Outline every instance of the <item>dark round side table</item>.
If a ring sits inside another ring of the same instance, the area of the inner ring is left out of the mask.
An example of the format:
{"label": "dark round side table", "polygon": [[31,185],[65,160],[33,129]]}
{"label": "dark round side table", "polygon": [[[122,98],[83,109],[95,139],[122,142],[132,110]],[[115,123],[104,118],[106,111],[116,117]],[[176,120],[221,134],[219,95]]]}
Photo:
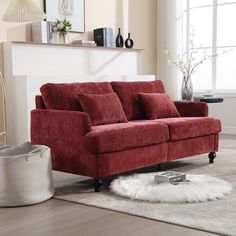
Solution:
{"label": "dark round side table", "polygon": [[216,97],[214,96],[210,97],[204,96],[200,96],[202,97],[194,97],[194,99],[192,100],[200,102],[213,103],[221,103],[225,100],[224,99],[223,97]]}

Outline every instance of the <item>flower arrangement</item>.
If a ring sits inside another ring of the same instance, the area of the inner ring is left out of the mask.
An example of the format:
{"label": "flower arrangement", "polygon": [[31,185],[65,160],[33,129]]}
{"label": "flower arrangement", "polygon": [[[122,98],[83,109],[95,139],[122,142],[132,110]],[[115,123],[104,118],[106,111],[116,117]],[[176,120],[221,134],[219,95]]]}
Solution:
{"label": "flower arrangement", "polygon": [[[169,59],[168,58],[168,63],[173,64],[174,64],[179,71],[183,74],[183,76],[188,78],[193,74],[195,73],[197,68],[208,60],[210,60],[219,55],[220,54],[216,54],[208,55],[207,52],[207,48],[205,48],[201,45],[198,47],[194,46],[193,40],[191,38],[190,42],[190,46],[189,53],[188,61],[184,58],[183,60],[180,55],[178,55],[176,60],[175,60],[171,58],[170,59],[171,55],[167,50],[165,52]],[[201,53],[199,52],[204,51]]]}
{"label": "flower arrangement", "polygon": [[63,21],[61,21],[57,19],[57,21],[53,23],[52,30],[53,28],[53,32],[69,32],[71,30],[72,26],[71,22],[65,18]]}
{"label": "flower arrangement", "polygon": [[207,52],[207,48],[204,48],[202,45],[198,47],[194,46],[193,39],[190,39],[189,51],[189,55],[184,55],[182,59],[180,55],[177,55],[177,59],[176,60],[169,58],[171,57],[170,53],[166,50],[165,52],[169,59],[168,58],[168,63],[175,65],[178,70],[183,74],[183,79],[182,83],[181,96],[183,100],[189,100],[191,101],[193,97],[193,87],[191,77],[191,75],[195,73],[197,68],[205,62],[217,56],[217,54],[215,55],[208,55]]}
{"label": "flower arrangement", "polygon": [[196,71],[199,66],[203,64],[208,60],[210,60],[218,56],[226,53],[230,51],[225,51],[225,49],[222,53],[216,54],[210,54],[210,56],[207,52],[207,47],[203,47],[203,45],[198,46],[194,45],[194,40],[193,42],[194,35],[194,31],[192,30],[190,34],[189,47],[189,53],[188,55],[185,53],[182,58],[179,54],[176,60],[175,60],[171,58],[171,54],[166,49],[165,54],[167,55],[168,59],[168,63],[175,65],[178,70],[183,74],[183,80],[181,93],[183,101],[184,100],[192,100],[193,92],[191,77]]}

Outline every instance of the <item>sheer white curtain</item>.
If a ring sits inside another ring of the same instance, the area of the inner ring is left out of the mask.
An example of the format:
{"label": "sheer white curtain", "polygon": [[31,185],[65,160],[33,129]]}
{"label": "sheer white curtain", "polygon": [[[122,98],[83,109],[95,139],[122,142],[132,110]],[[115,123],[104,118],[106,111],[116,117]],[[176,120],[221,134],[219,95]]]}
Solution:
{"label": "sheer white curtain", "polygon": [[179,13],[182,12],[182,0],[157,0],[157,61],[157,78],[162,80],[165,86],[167,93],[174,99],[178,99],[180,96],[180,80],[179,75],[174,65],[168,63],[168,58],[165,52],[167,49],[170,53],[172,58],[176,58],[177,54],[181,54],[183,42],[182,33],[183,29],[182,18],[180,22],[180,18]]}

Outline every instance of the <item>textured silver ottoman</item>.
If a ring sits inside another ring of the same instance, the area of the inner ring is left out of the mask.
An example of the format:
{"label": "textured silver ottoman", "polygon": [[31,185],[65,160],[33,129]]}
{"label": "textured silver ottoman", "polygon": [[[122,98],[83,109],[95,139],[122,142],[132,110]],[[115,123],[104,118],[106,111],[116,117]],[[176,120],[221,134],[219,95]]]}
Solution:
{"label": "textured silver ottoman", "polygon": [[20,146],[14,147],[0,147],[0,207],[10,207],[28,205],[39,203],[43,201],[47,200],[53,196],[55,191],[53,185],[50,148],[42,145],[32,145],[28,142]]}

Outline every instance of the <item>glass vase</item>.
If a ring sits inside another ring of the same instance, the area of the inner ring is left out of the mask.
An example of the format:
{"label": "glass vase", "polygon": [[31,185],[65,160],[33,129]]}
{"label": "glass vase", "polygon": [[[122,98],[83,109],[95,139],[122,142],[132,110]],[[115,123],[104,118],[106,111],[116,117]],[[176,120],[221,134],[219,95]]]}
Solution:
{"label": "glass vase", "polygon": [[58,43],[61,44],[69,44],[69,33],[67,32],[59,32],[58,39]]}
{"label": "glass vase", "polygon": [[58,44],[59,42],[57,41],[59,41],[58,37],[59,39],[59,33],[57,32],[52,32],[50,43],[54,44]]}
{"label": "glass vase", "polygon": [[191,101],[193,98],[193,87],[192,83],[191,76],[184,76],[183,79],[182,84],[182,88],[181,92],[182,100],[186,100]]}

